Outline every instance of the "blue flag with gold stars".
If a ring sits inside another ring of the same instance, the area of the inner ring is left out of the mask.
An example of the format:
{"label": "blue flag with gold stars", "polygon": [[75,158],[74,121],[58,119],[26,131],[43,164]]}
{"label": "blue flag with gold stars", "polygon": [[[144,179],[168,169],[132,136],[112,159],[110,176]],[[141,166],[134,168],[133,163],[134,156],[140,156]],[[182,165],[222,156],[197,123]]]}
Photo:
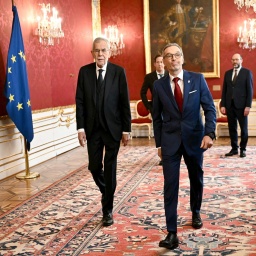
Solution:
{"label": "blue flag with gold stars", "polygon": [[23,41],[21,29],[17,10],[16,6],[12,6],[13,15],[13,19],[12,30],[9,48],[8,53],[6,73],[5,92],[5,96],[8,100],[6,108],[9,116],[25,139],[27,144],[27,149],[30,150],[30,143],[33,139],[34,135],[33,128],[31,106],[30,100],[30,96],[27,73],[26,65],[26,61]]}

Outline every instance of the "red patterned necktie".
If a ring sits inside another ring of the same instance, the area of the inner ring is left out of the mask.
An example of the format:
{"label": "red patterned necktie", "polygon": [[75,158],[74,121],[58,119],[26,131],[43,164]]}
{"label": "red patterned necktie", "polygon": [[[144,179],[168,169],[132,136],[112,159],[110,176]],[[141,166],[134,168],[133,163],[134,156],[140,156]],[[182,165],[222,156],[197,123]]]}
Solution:
{"label": "red patterned necktie", "polygon": [[175,85],[174,96],[177,104],[180,111],[181,112],[182,112],[183,98],[183,97],[180,87],[178,83],[179,79],[180,78],[176,77],[173,80]]}

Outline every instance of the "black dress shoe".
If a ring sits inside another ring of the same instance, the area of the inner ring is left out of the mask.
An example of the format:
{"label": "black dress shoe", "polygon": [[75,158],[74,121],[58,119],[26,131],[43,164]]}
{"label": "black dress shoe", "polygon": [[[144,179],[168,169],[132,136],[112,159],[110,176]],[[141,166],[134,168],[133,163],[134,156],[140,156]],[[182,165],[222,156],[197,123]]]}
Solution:
{"label": "black dress shoe", "polygon": [[113,224],[114,223],[113,219],[113,215],[110,213],[106,214],[103,215],[102,223],[103,221],[103,226],[109,226]]}
{"label": "black dress shoe", "polygon": [[245,150],[240,150],[240,157],[246,157],[246,155]]}
{"label": "black dress shoe", "polygon": [[159,163],[159,165],[162,165],[162,159]]}
{"label": "black dress shoe", "polygon": [[178,247],[179,241],[176,233],[169,232],[165,239],[160,241],[159,243],[159,247],[164,247],[168,249],[174,249]]}
{"label": "black dress shoe", "polygon": [[196,229],[200,229],[203,225],[203,223],[199,213],[193,213],[192,216],[192,227]]}
{"label": "black dress shoe", "polygon": [[231,156],[239,154],[238,153],[238,151],[237,150],[233,150],[233,148],[230,152],[225,154],[225,156]]}

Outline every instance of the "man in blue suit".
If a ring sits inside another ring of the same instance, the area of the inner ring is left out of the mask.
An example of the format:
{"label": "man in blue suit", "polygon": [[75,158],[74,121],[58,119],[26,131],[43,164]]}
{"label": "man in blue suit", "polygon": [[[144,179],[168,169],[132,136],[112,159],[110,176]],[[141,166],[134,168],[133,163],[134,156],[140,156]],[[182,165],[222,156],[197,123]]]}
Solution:
{"label": "man in blue suit", "polygon": [[237,122],[238,120],[241,131],[240,153],[240,157],[246,157],[246,148],[248,140],[248,117],[252,103],[253,91],[253,77],[252,72],[248,69],[242,67],[243,60],[240,54],[237,53],[232,56],[233,69],[228,70],[225,74],[223,84],[222,96],[221,101],[221,113],[227,115],[229,131],[231,142],[231,151],[225,154],[225,156],[232,156],[238,154],[238,143]]}
{"label": "man in blue suit", "polygon": [[[216,111],[212,96],[205,80],[202,74],[187,71],[182,69],[184,58],[182,49],[177,43],[170,43],[165,46],[163,50],[164,63],[170,74],[159,80],[155,81],[153,95],[153,123],[156,146],[158,149],[158,154],[162,159],[163,163],[164,185],[164,205],[168,235],[164,240],[160,241],[159,246],[171,249],[178,247],[179,241],[177,235],[177,213],[179,182],[179,177],[181,158],[183,157],[188,170],[190,182],[190,206],[192,213],[192,226],[197,229],[202,227],[203,223],[200,214],[203,190],[203,152],[212,146],[215,137],[216,119]],[[201,110],[203,110],[205,119],[205,124],[202,119]],[[181,95],[176,95],[178,91]]]}

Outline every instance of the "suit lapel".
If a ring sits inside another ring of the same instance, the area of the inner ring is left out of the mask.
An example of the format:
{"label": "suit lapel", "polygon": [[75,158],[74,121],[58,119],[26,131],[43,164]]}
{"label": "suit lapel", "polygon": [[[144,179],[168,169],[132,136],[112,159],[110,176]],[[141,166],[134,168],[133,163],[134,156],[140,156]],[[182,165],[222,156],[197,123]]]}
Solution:
{"label": "suit lapel", "polygon": [[183,73],[183,81],[184,85],[183,92],[183,110],[184,110],[188,101],[188,97],[191,87],[191,83],[190,76],[188,72],[184,70]]}
{"label": "suit lapel", "polygon": [[152,75],[153,75],[152,79],[153,77],[153,81],[158,80],[158,77],[156,71],[154,71]]}
{"label": "suit lapel", "polygon": [[230,83],[233,83],[232,80],[233,69],[231,69],[228,73],[228,80],[232,82]]}
{"label": "suit lapel", "polygon": [[163,83],[163,88],[166,94],[173,104],[174,105],[176,106],[177,110],[179,110],[178,107],[178,106],[174,97],[174,95],[171,88],[170,76],[169,75],[165,77],[164,76]]}
{"label": "suit lapel", "polygon": [[113,80],[114,82],[115,70],[112,64],[108,62],[107,67],[106,73],[104,81],[105,89],[104,100],[104,102],[107,97],[110,91],[112,83]]}
{"label": "suit lapel", "polygon": [[97,87],[96,83],[97,79],[96,72],[96,63],[93,63],[95,64],[91,66],[92,70],[90,71],[89,72],[89,76],[88,76],[90,80],[88,84],[93,85],[92,91],[93,93],[93,100],[95,104],[96,107],[96,87]]}

